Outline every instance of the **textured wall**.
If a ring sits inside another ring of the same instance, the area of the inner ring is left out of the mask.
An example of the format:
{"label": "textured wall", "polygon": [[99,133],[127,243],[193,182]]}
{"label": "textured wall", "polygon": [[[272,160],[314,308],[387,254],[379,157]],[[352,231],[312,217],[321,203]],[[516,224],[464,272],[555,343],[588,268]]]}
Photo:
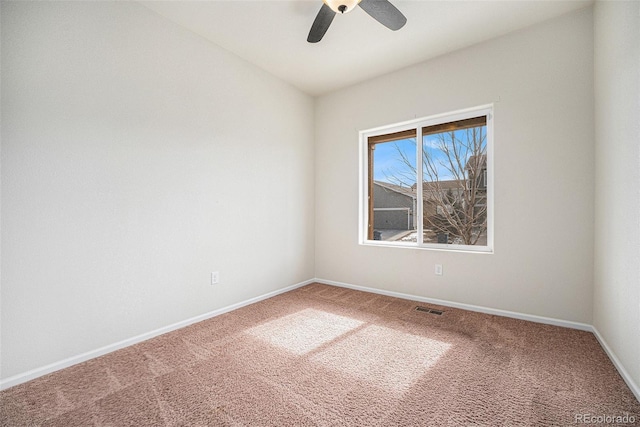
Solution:
{"label": "textured wall", "polygon": [[595,28],[596,166],[595,265],[594,288],[594,324],[635,382],[636,396],[640,395],[640,37],[640,2],[597,2],[594,16]]}
{"label": "textured wall", "polygon": [[[122,2],[2,2],[2,378],[6,378],[312,278],[314,272],[313,151],[313,100],[241,59],[170,22],[137,3]],[[210,272],[220,271],[221,284],[210,286]]]}

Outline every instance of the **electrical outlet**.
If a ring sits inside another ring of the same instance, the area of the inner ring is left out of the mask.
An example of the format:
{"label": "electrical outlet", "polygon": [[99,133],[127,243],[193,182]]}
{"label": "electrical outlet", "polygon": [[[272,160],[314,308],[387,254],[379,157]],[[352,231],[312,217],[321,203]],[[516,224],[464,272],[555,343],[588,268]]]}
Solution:
{"label": "electrical outlet", "polygon": [[211,273],[211,285],[214,285],[219,283],[219,272],[216,271]]}
{"label": "electrical outlet", "polygon": [[435,264],[435,275],[442,276],[443,274],[443,268],[442,264]]}

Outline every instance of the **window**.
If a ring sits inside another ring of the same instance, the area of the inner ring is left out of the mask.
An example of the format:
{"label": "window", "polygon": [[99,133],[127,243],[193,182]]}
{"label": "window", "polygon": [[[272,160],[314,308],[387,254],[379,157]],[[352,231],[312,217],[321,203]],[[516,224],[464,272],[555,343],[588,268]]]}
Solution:
{"label": "window", "polygon": [[360,244],[492,252],[493,247],[492,174],[492,106],[484,106],[360,132],[361,159]]}

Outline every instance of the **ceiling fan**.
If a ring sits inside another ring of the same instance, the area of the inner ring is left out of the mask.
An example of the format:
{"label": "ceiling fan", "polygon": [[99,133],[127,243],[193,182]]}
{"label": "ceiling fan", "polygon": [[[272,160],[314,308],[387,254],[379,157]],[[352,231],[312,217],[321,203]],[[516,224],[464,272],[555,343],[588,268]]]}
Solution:
{"label": "ceiling fan", "polygon": [[307,40],[310,43],[317,43],[322,39],[337,13],[343,14],[349,12],[359,5],[363,10],[376,20],[391,30],[395,31],[403,27],[406,23],[407,19],[398,9],[387,0],[323,0],[323,4],[314,21],[310,30]]}

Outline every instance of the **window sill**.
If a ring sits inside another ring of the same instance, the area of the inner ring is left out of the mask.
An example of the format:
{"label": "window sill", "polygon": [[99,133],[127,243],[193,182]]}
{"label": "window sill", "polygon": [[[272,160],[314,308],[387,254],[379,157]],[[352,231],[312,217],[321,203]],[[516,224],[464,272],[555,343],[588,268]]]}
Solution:
{"label": "window sill", "polygon": [[408,249],[432,251],[477,254],[494,254],[493,248],[486,246],[473,247],[461,245],[449,245],[441,247],[437,246],[428,246],[424,245],[422,246],[399,243],[367,240],[359,243],[362,246]]}

